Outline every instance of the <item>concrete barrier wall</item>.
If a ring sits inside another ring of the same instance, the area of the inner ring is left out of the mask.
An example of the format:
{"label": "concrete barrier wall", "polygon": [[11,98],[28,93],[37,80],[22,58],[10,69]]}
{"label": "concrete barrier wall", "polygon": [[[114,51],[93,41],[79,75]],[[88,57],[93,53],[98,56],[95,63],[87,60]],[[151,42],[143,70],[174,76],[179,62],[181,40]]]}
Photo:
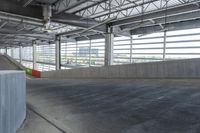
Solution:
{"label": "concrete barrier wall", "polygon": [[47,72],[42,72],[42,77],[45,78],[55,78],[59,79],[70,78],[200,78],[200,59],[189,59],[185,60],[177,60],[161,62],[143,63],[136,64],[120,65],[106,67],[102,67],[96,68],[98,67],[85,68],[66,70],[62,70]]}
{"label": "concrete barrier wall", "polygon": [[15,133],[19,127],[20,127],[24,120],[26,115],[26,96],[25,98],[26,93],[26,89],[25,72],[17,71],[0,71],[0,133]]}

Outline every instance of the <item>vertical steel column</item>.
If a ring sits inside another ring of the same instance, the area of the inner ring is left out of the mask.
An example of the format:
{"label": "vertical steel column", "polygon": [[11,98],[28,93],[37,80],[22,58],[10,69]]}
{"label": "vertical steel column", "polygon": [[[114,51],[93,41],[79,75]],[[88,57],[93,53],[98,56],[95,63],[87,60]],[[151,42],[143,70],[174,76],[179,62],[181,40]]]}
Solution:
{"label": "vertical steel column", "polygon": [[163,50],[163,61],[165,61],[166,55],[166,36],[167,32],[165,30],[164,33],[164,37]]}
{"label": "vertical steel column", "polygon": [[8,49],[9,48],[5,47],[5,52],[7,56],[8,53]]}
{"label": "vertical steel column", "polygon": [[76,39],[76,65],[77,67],[77,62],[78,50],[78,44]]}
{"label": "vertical steel column", "polygon": [[11,57],[14,58],[14,50],[13,52],[14,48],[12,46],[11,49]]}
{"label": "vertical steel column", "polygon": [[91,66],[91,38],[90,40],[89,44],[90,42],[89,47],[89,66]]}
{"label": "vertical steel column", "polygon": [[132,53],[133,43],[133,38],[131,34],[130,40],[131,38],[130,43],[131,43],[130,46],[130,63],[134,62],[132,60],[132,55],[133,51]]}
{"label": "vertical steel column", "polygon": [[109,33],[105,34],[105,57],[104,61],[105,61],[104,65],[107,66],[114,64],[113,63],[113,48],[114,38],[114,34],[112,32],[112,28],[108,27],[108,32]]}
{"label": "vertical steel column", "polygon": [[56,50],[55,54],[56,64],[56,70],[60,70],[61,68],[61,36],[56,36],[56,49],[54,50]]}
{"label": "vertical steel column", "polygon": [[19,48],[19,61],[21,65],[22,63],[22,58],[23,54],[21,53],[23,53],[23,49],[21,45]]}
{"label": "vertical steel column", "polygon": [[37,51],[36,46],[37,44],[35,40],[31,43],[33,43],[33,69],[35,69],[36,71],[37,67]]}

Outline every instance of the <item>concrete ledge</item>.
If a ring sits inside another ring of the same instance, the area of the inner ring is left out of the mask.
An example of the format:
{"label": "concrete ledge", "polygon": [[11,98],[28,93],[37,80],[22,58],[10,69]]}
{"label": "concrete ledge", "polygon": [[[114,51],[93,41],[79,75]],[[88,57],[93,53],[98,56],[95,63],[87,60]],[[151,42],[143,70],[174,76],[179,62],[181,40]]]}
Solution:
{"label": "concrete ledge", "polygon": [[57,79],[74,78],[87,78],[85,79],[92,78],[126,78],[124,79],[131,78],[200,78],[200,59],[187,59],[185,60],[177,60],[161,62],[141,63],[136,64],[120,65],[104,67],[99,67],[83,68],[66,70],[62,70],[46,72],[42,72],[41,78],[53,78]]}
{"label": "concrete ledge", "polygon": [[0,71],[0,133],[15,133],[19,127],[20,127],[24,120],[26,115],[26,83],[25,72],[17,71]]}

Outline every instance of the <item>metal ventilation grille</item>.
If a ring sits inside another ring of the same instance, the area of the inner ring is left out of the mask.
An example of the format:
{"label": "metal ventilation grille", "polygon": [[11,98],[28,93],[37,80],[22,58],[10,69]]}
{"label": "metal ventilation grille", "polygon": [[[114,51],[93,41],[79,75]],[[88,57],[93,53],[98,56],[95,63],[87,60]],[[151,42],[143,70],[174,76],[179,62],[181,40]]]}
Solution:
{"label": "metal ventilation grille", "polygon": [[1,47],[0,52],[2,54],[6,53],[6,51],[3,47],[2,49]]}
{"label": "metal ventilation grille", "polygon": [[68,68],[70,68],[76,66],[77,60],[76,61],[77,57],[77,47],[76,42],[68,42],[66,43],[62,43],[61,46],[61,64],[63,69]]}
{"label": "metal ventilation grille", "polygon": [[162,60],[163,56],[163,47],[164,43],[163,38],[164,33],[163,32],[161,33],[157,33],[145,36],[143,36],[135,35],[129,38],[127,37],[119,37],[115,38],[113,52],[114,65],[119,64],[127,64],[134,63],[147,62],[158,61]]}
{"label": "metal ventilation grille", "polygon": [[[177,31],[172,31],[155,33],[147,35],[134,35],[131,37],[114,37],[113,58],[113,64],[124,64],[146,62],[151,62],[169,60],[179,59],[196,58],[200,58],[200,28],[198,29],[181,30]],[[104,66],[105,46],[105,39],[99,39],[95,40],[91,40],[74,42],[61,43],[61,61],[62,69],[68,69],[80,67],[97,66]],[[38,70],[44,71],[55,70],[55,44],[47,45],[37,46],[37,64]],[[33,58],[32,53],[33,50],[32,47],[24,47],[22,59],[25,66],[32,67]],[[19,47],[14,49],[7,49],[7,53],[13,56],[16,60],[19,59]],[[0,49],[1,53],[5,53],[5,49]]]}
{"label": "metal ventilation grille", "polygon": [[164,32],[160,32],[158,33],[154,33],[149,35],[143,36],[137,35],[133,36],[132,45],[132,52],[131,50],[132,55],[131,57],[132,63],[149,62],[159,61],[163,60],[164,46]]}
{"label": "metal ventilation grille", "polygon": [[23,65],[28,68],[31,68],[32,70],[33,66],[33,50],[32,46],[28,47],[23,47],[22,50],[22,65]]}
{"label": "metal ventilation grille", "polygon": [[67,69],[77,67],[83,67],[96,66],[100,66],[104,65],[104,61],[105,45],[105,40],[103,39],[100,39],[96,40],[90,40],[84,41],[72,42],[62,43],[61,46],[61,61],[62,69]]}
{"label": "metal ventilation grille", "polygon": [[43,45],[37,46],[37,51],[36,49],[37,53],[37,62],[46,63],[48,63],[52,65],[55,65],[55,44],[52,44],[48,45]]}
{"label": "metal ventilation grille", "polygon": [[89,40],[85,41],[78,41],[77,44],[77,56],[76,60],[77,66],[81,66],[79,67],[83,66],[87,67],[90,66],[90,51],[91,47],[90,42]]}
{"label": "metal ventilation grille", "polygon": [[12,57],[17,60],[21,59],[20,58],[20,49],[18,48],[13,48],[13,56]]}
{"label": "metal ventilation grille", "polygon": [[37,64],[37,70],[44,71],[56,70],[55,69],[55,44],[52,44],[48,45],[43,45],[37,46],[37,51],[36,49],[37,55],[37,60],[36,58]]}
{"label": "metal ventilation grille", "polygon": [[113,63],[114,65],[119,64],[127,64],[131,62],[130,60],[131,56],[130,57],[131,53],[131,38],[125,37],[116,37],[114,38],[113,53]]}
{"label": "metal ventilation grille", "polygon": [[200,58],[200,34],[199,29],[190,29],[188,30],[184,30],[172,31],[164,32],[155,33],[147,35],[142,36],[140,35],[136,35],[132,36],[132,40],[131,42],[131,38],[121,37],[115,38],[114,45],[113,55],[114,61],[114,65],[119,64],[135,63],[146,62],[151,62],[167,60],[181,59],[196,58]]}
{"label": "metal ventilation grille", "polygon": [[11,48],[7,48],[7,54],[12,57],[12,49]]}
{"label": "metal ventilation grille", "polygon": [[42,71],[49,71],[57,69],[55,67],[55,65],[51,65],[42,63],[37,63],[37,70]]}
{"label": "metal ventilation grille", "polygon": [[33,47],[32,46],[30,47],[23,47],[22,54],[22,60],[25,61],[32,62],[33,60]]}
{"label": "metal ventilation grille", "polygon": [[95,40],[91,40],[91,50],[90,54],[91,52],[90,56],[91,55],[90,59],[91,63],[91,66],[102,66],[104,65],[105,49],[105,39],[99,39]]}
{"label": "metal ventilation grille", "polygon": [[200,58],[200,29],[189,29],[191,30],[187,30],[173,31],[167,32],[166,41],[166,59],[170,60],[171,59],[178,59],[195,58]]}

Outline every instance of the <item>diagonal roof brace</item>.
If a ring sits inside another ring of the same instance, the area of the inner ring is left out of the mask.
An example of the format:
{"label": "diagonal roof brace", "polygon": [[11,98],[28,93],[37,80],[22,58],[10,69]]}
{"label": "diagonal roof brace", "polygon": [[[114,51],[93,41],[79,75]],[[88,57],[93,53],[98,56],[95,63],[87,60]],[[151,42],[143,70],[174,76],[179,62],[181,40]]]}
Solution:
{"label": "diagonal roof brace", "polygon": [[26,0],[23,6],[24,7],[26,7],[31,4],[34,0]]}

